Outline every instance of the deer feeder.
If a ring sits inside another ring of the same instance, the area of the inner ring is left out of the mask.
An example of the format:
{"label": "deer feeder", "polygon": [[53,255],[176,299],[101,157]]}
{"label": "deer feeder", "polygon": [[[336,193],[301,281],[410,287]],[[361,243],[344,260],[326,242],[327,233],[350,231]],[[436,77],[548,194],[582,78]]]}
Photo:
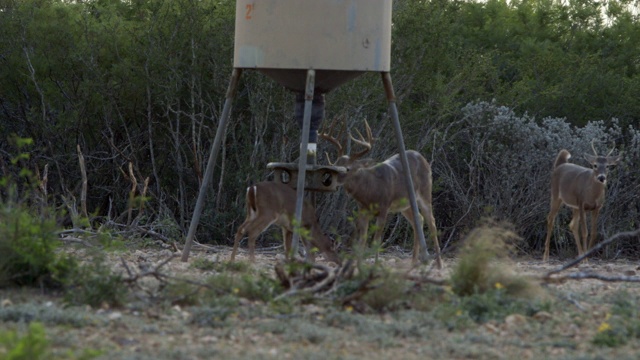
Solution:
{"label": "deer feeder", "polygon": [[[296,221],[301,220],[304,190],[331,191],[336,189],[335,177],[345,168],[315,165],[317,130],[324,116],[324,94],[346,82],[368,72],[377,72],[381,74],[399,149],[406,176],[410,203],[417,220],[419,215],[405,151],[390,74],[392,0],[238,0],[236,4],[234,66],[224,106],[185,244],[182,260],[186,261],[199,219],[210,179],[227,123],[240,76],[243,70],[253,69],[262,73],[296,94],[296,107],[295,116],[301,126],[300,156],[297,163],[271,163],[267,166],[276,172],[275,181],[287,182],[297,190]],[[426,245],[421,227],[418,231],[421,245],[421,259],[426,259]],[[292,246],[295,252],[297,241],[295,236]],[[310,181],[305,181],[308,173]]]}

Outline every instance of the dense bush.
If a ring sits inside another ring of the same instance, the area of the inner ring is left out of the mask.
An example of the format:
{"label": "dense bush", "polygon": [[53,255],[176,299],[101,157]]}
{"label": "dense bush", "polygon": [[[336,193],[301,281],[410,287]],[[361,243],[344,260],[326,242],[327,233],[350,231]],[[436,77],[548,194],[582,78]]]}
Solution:
{"label": "dense bush", "polygon": [[[614,154],[622,153],[624,159],[618,166],[610,169],[605,205],[601,212],[599,232],[606,237],[620,231],[629,230],[639,225],[633,211],[640,205],[635,197],[629,195],[635,192],[637,174],[631,165],[640,160],[637,147],[632,146],[640,140],[640,132],[630,126],[625,129],[621,128],[616,120],[588,122],[584,127],[573,126],[563,118],[547,118],[539,120],[526,115],[519,116],[510,109],[490,103],[475,103],[465,107],[456,130],[434,135],[434,144],[442,144],[434,150],[433,160],[436,216],[441,218],[440,224],[445,230],[450,226],[473,226],[482,216],[490,216],[514,223],[519,234],[525,238],[530,248],[539,248],[546,233],[546,216],[549,210],[550,194],[550,176],[555,158],[560,149],[568,149],[572,155],[570,161],[589,168],[582,154],[593,153],[591,146],[592,140],[597,153],[606,155],[615,145]],[[573,240],[567,227],[569,211],[565,210],[557,224],[554,238],[573,247]]]}
{"label": "dense bush", "polygon": [[[392,73],[407,147],[421,151],[434,165],[435,215],[444,243],[455,241],[485,214],[512,221],[532,251],[538,249],[544,236],[550,166],[559,149],[568,147],[577,163],[594,138],[598,151],[604,152],[615,142],[625,161],[612,172],[607,201],[599,227],[604,236],[637,226],[638,205],[631,196],[638,176],[632,165],[638,159],[638,136],[630,126],[637,123],[640,106],[637,96],[640,80],[637,60],[640,55],[640,23],[625,1],[594,2],[514,1],[406,1],[393,2]],[[53,0],[30,0],[0,4],[0,133],[33,139],[34,145],[22,168],[37,173],[49,169],[43,200],[56,207],[86,209],[90,226],[98,227],[107,222],[153,230],[160,236],[180,241],[188,226],[232,70],[235,2],[230,0],[197,2],[156,0],[141,2],[111,1],[73,2]],[[298,155],[298,129],[292,118],[294,95],[256,71],[243,72],[230,123],[214,174],[214,180],[197,235],[200,241],[228,244],[243,217],[244,186],[269,177],[266,162],[294,160]],[[381,161],[398,151],[388,118],[386,100],[378,74],[367,74],[327,94],[327,118],[343,118],[349,131],[360,127],[367,118],[378,138],[370,155]],[[322,227],[342,237],[349,236],[352,205],[343,193],[318,196]],[[21,171],[6,165],[21,151],[9,141],[0,141],[0,175]],[[404,221],[393,219],[386,234],[390,243],[405,243],[411,236]],[[556,238],[561,249],[569,237],[560,219]]]}

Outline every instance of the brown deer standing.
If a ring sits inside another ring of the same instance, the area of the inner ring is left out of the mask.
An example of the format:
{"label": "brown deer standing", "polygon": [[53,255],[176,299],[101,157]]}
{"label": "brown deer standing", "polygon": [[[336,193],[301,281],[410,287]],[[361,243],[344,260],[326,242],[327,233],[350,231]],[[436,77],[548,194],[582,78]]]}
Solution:
{"label": "brown deer standing", "polygon": [[[409,196],[405,184],[405,175],[399,153],[381,163],[377,163],[370,159],[362,159],[363,155],[370,151],[373,138],[369,124],[365,121],[367,140],[358,132],[360,140],[351,136],[352,141],[364,147],[360,152],[345,156],[343,147],[339,141],[328,133],[323,131],[320,136],[333,144],[338,149],[338,158],[333,165],[346,167],[348,172],[338,175],[337,181],[358,204],[359,212],[356,224],[356,239],[359,239],[362,245],[366,244],[370,215],[372,210],[376,221],[376,229],[373,240],[375,245],[380,243],[388,214],[399,212],[408,220],[412,227],[414,234],[413,259],[414,264],[418,261],[419,242],[417,228],[423,224],[415,224],[413,212],[408,200]],[[440,251],[432,205],[432,175],[429,163],[418,151],[408,150],[407,155],[417,203],[422,219],[426,221],[435,247],[437,268],[442,268],[442,263]]]}
{"label": "brown deer standing", "polygon": [[[579,256],[594,246],[597,235],[597,220],[605,199],[605,191],[608,167],[616,164],[621,159],[620,155],[611,157],[612,150],[605,156],[599,156],[591,142],[594,155],[585,154],[585,158],[592,165],[591,169],[567,162],[571,155],[567,150],[561,150],[555,160],[551,181],[551,203],[550,210],[547,220],[547,232],[543,257],[543,261],[548,261],[549,255],[550,238],[554,227],[554,222],[560,207],[563,203],[573,209],[573,215],[569,226],[574,236]],[[587,243],[587,228],[586,211],[591,212],[591,230],[590,239]]]}
{"label": "brown deer standing", "polygon": [[[254,253],[256,238],[273,224],[280,226],[282,230],[286,254],[290,253],[294,225],[292,221],[295,217],[296,191],[287,185],[269,181],[258,183],[247,188],[246,199],[247,216],[245,220],[240,226],[235,236],[233,251],[231,255],[231,261],[235,260],[239,243],[245,233],[248,233],[249,256],[252,263],[255,259]],[[315,210],[309,201],[304,202],[301,228],[308,230],[310,237],[307,241],[306,236],[299,237],[304,241],[307,252],[313,249],[308,245],[313,245],[325,254],[326,259],[340,264],[341,260],[332,248],[332,241],[321,230],[317,220]],[[311,255],[313,260],[313,251]]]}

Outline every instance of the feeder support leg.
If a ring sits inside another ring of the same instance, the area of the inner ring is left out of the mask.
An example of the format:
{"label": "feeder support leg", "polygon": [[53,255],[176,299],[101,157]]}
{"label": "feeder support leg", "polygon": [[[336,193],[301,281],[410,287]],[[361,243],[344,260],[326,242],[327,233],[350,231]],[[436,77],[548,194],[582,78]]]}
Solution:
{"label": "feeder support leg", "polygon": [[[296,190],[295,226],[299,227],[301,226],[304,198],[305,179],[306,175],[307,155],[309,141],[310,123],[315,83],[315,70],[309,69],[307,73],[305,96],[305,101],[303,119],[303,124],[301,134],[300,154],[298,162],[298,174]],[[298,231],[294,231],[291,247],[291,254],[287,254],[292,258],[297,254],[300,235]]]}
{"label": "feeder support leg", "polygon": [[[413,212],[414,220],[415,224],[422,224],[421,216],[418,210],[415,192],[407,157],[402,131],[400,125],[395,96],[389,72],[382,72],[382,78],[387,99],[389,103],[389,109],[392,119],[398,145],[400,157],[405,175],[405,184],[409,197],[410,205]],[[427,262],[428,253],[424,233],[422,226],[415,226],[420,244],[420,255],[419,257],[422,262]]]}
{"label": "feeder support leg", "polygon": [[227,125],[231,110],[233,99],[235,96],[242,69],[238,68],[234,68],[232,72],[231,80],[226,94],[226,98],[221,117],[219,122],[214,141],[212,145],[204,177],[200,186],[199,194],[197,199],[185,244],[183,250],[181,260],[184,262],[188,261],[189,254],[202,211],[210,181],[213,176],[213,172],[217,159],[218,154]]}

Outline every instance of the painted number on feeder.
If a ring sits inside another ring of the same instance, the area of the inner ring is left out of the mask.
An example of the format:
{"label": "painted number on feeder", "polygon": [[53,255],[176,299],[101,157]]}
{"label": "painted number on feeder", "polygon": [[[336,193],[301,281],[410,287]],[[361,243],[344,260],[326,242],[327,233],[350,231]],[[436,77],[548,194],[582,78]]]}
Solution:
{"label": "painted number on feeder", "polygon": [[250,20],[252,19],[252,13],[254,9],[254,5],[256,4],[247,4],[246,7],[246,12],[245,19]]}

